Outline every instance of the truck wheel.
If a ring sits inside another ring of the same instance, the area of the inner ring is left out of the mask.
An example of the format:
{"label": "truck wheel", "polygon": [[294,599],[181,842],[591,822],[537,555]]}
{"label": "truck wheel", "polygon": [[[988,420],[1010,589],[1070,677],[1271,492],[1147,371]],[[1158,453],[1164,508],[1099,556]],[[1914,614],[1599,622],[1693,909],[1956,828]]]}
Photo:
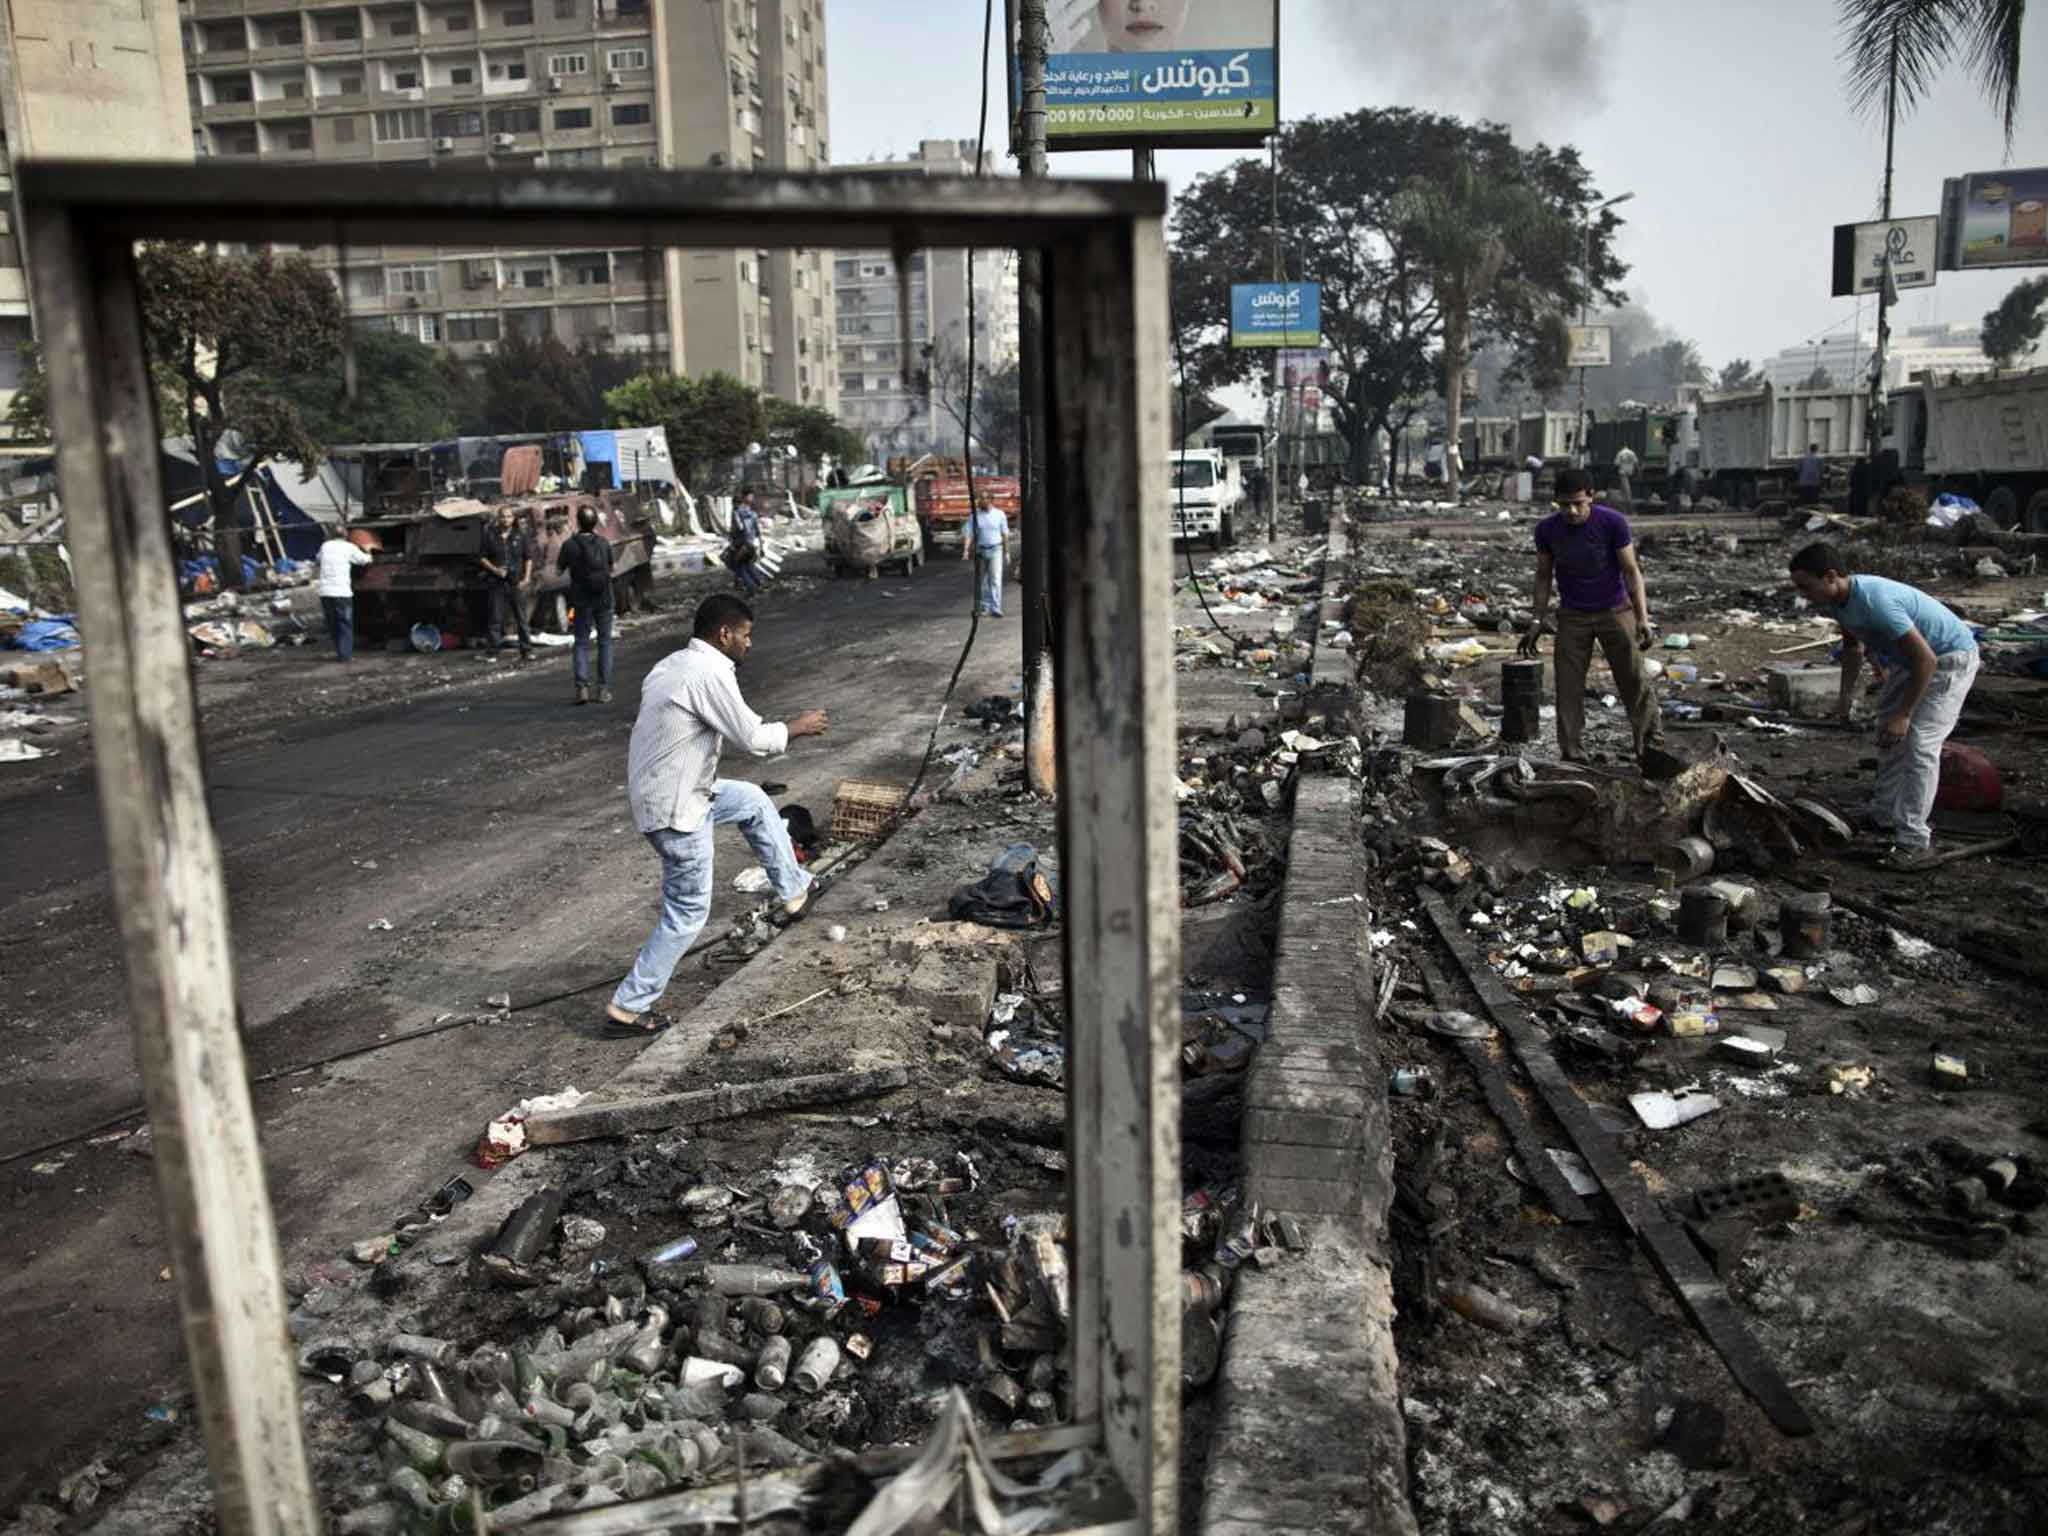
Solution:
{"label": "truck wheel", "polygon": [[2010,486],[1998,486],[1989,493],[1983,505],[1985,513],[2001,529],[2012,529],[2018,520],[2019,504],[2016,492]]}
{"label": "truck wheel", "polygon": [[613,600],[615,613],[622,616],[632,614],[638,608],[638,594],[631,575],[613,579]]}
{"label": "truck wheel", "polygon": [[2048,534],[2048,488],[2034,492],[2027,505],[2024,522],[2025,531],[2036,534]]}
{"label": "truck wheel", "polygon": [[1222,517],[1220,527],[1220,540],[1222,545],[1229,546],[1234,546],[1235,542],[1233,516],[1227,514]]}

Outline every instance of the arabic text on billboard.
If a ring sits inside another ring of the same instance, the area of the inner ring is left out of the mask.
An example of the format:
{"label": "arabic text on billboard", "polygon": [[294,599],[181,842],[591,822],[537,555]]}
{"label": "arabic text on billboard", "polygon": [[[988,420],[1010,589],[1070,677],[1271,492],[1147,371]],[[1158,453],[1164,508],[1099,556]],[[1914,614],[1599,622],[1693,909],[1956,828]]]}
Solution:
{"label": "arabic text on billboard", "polygon": [[1934,287],[1938,218],[1930,216],[1856,225],[1854,237],[1853,274],[1856,293],[1873,293],[1882,288],[1885,265],[1889,256],[1895,288]]}
{"label": "arabic text on billboard", "polygon": [[1979,173],[1963,178],[1959,211],[1961,228],[1954,247],[1960,268],[2048,265],[2048,166],[2014,171]]}
{"label": "arabic text on billboard", "polygon": [[1576,368],[1612,366],[1612,327],[1605,325],[1569,326],[1570,336],[1568,367]]}
{"label": "arabic text on billboard", "polygon": [[1232,347],[1313,348],[1321,345],[1320,308],[1320,286],[1313,283],[1257,283],[1231,285],[1231,343]]}
{"label": "arabic text on billboard", "polygon": [[1275,129],[1278,118],[1277,7],[1272,0],[1053,0],[1048,12],[1052,35],[1046,82],[1048,147],[1058,149],[1064,140],[1149,142],[1253,137]]}

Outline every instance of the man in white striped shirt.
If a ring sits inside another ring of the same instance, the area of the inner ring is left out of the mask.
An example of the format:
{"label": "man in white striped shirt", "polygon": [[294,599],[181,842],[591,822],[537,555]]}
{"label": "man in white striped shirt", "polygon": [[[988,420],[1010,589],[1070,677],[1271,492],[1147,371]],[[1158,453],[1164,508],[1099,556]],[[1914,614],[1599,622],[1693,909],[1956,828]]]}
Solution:
{"label": "man in white striped shirt", "polygon": [[784,822],[769,796],[754,784],[717,778],[718,757],[725,741],[760,758],[780,755],[794,738],[824,733],[829,721],[824,710],[806,710],[786,723],[767,723],[743,701],[735,671],[750,649],[754,614],[744,602],[731,594],[713,594],[697,608],[690,645],[664,658],[648,675],[630,745],[628,795],[634,821],[662,860],[662,906],[658,922],[606,1009],[605,1034],[616,1039],[658,1033],[674,1021],[651,1012],[709,916],[713,883],[713,828],[735,823],[762,864],[782,905],[771,920],[784,927],[806,916],[825,886],[799,867]]}

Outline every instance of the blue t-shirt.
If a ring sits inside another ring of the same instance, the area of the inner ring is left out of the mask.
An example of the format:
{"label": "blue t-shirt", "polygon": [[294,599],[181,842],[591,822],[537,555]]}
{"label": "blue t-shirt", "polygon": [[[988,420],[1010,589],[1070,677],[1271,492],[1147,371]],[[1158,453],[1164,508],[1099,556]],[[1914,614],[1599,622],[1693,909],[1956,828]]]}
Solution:
{"label": "blue t-shirt", "polygon": [[984,505],[972,514],[972,533],[976,549],[986,552],[999,548],[1004,543],[1008,528],[1006,513],[1000,508]]}
{"label": "blue t-shirt", "polygon": [[1860,575],[1850,577],[1850,598],[1830,616],[1888,667],[1906,665],[1899,644],[1909,629],[1917,629],[1937,658],[1956,652],[1977,649],[1973,632],[1960,618],[1935,598],[1912,586],[1881,577]]}
{"label": "blue t-shirt", "polygon": [[1629,604],[1618,553],[1632,543],[1629,520],[1620,512],[1603,504],[1595,504],[1586,522],[1574,527],[1560,510],[1538,523],[1533,534],[1537,549],[1552,556],[1554,582],[1560,607],[1578,612],[1607,613]]}

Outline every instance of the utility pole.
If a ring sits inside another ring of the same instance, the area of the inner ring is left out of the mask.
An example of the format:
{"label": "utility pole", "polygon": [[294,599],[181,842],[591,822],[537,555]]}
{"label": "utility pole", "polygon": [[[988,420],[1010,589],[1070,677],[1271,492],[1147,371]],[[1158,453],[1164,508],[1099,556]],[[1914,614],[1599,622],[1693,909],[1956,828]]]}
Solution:
{"label": "utility pole", "polygon": [[[1267,466],[1268,543],[1277,540],[1277,508],[1281,490],[1281,466],[1279,449],[1281,422],[1279,405],[1281,373],[1279,351],[1275,350],[1271,360],[1268,394],[1269,412],[1273,427],[1269,452],[1271,461]],[[1279,213],[1278,126],[1269,141],[1269,224],[1272,241],[1272,282],[1281,283],[1285,281]]]}
{"label": "utility pole", "polygon": [[[1047,441],[1043,394],[1045,352],[1042,251],[1030,246],[1019,252],[1019,376],[1022,412],[1023,503],[1021,516],[1022,650],[1025,713],[1026,785],[1033,793],[1051,795],[1056,787],[1054,676],[1047,608],[1049,518],[1046,497]],[[1020,0],[1019,59],[1021,82],[1019,105],[1020,175],[1028,180],[1048,175],[1045,79],[1050,35],[1045,0]]]}
{"label": "utility pole", "polygon": [[[1890,331],[1888,313],[1894,294],[1889,241],[1887,237],[1878,295],[1876,347],[1872,362],[1866,418],[1869,458],[1874,464],[1880,457],[1886,396],[1886,371]],[[1881,217],[1887,228],[1893,216],[1893,183],[1898,81],[1898,43],[1894,37],[1886,102],[1886,142]]]}

